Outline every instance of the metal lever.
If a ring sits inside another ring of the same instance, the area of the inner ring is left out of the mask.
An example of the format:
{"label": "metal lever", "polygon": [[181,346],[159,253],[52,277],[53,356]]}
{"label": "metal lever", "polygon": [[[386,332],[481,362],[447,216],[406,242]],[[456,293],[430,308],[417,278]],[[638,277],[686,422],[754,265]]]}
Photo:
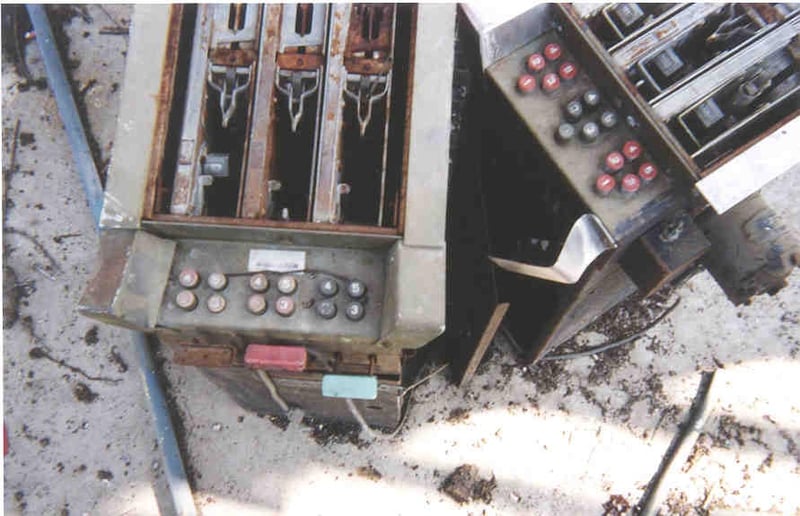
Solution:
{"label": "metal lever", "polygon": [[[385,75],[371,75],[347,74],[347,84],[344,90],[345,94],[356,102],[357,108],[357,115],[360,127],[360,134],[363,138],[367,127],[371,119],[373,104],[387,94],[391,80],[391,71]],[[357,83],[358,94],[354,93],[347,87],[352,83]],[[379,85],[382,85],[382,90],[376,94],[376,90]],[[362,112],[362,106],[366,106],[366,113]]]}
{"label": "metal lever", "polygon": [[[287,105],[291,119],[291,131],[295,132],[303,115],[304,107],[304,102],[306,98],[316,92],[319,86],[320,78],[320,70],[318,69],[312,71],[282,70],[278,69],[275,82],[276,88],[287,97]],[[314,78],[314,85],[306,91],[303,80]],[[281,78],[288,79],[285,86],[281,86]],[[295,112],[295,105],[297,108]]]}
{"label": "metal lever", "polygon": [[[222,115],[222,119],[221,126],[226,129],[236,110],[238,96],[250,86],[251,67],[231,67],[216,65],[209,65],[208,80],[209,86],[220,94],[220,107]],[[223,76],[222,85],[217,84],[214,80],[215,76]],[[244,76],[246,81],[242,84],[239,79]]]}
{"label": "metal lever", "polygon": [[587,268],[605,251],[617,247],[616,243],[598,217],[593,214],[583,214],[574,224],[570,230],[563,247],[555,263],[550,267],[537,266],[515,261],[494,257],[489,257],[495,264],[504,269],[515,273],[560,283],[573,284],[580,280]]}

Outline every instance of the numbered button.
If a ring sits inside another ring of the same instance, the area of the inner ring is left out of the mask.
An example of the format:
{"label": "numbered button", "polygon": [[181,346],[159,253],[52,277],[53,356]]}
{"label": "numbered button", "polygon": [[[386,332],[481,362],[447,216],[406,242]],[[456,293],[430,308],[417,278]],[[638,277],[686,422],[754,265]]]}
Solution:
{"label": "numbered button", "polygon": [[318,289],[321,295],[325,297],[331,297],[335,296],[338,292],[339,288],[338,284],[335,279],[330,278],[326,278],[321,281],[318,285]]}
{"label": "numbered button", "polygon": [[267,308],[267,302],[263,295],[258,294],[254,294],[248,297],[247,304],[247,310],[251,313],[255,315],[260,315],[266,312]]}
{"label": "numbered button", "polygon": [[198,301],[196,295],[192,292],[188,290],[182,290],[176,295],[175,302],[178,307],[184,310],[189,311],[193,310],[197,305]]}
{"label": "numbered button", "polygon": [[200,277],[198,273],[195,269],[191,268],[186,268],[179,273],[178,280],[179,283],[182,287],[190,289],[194,288],[198,285],[200,281]]}
{"label": "numbered button", "polygon": [[352,321],[358,321],[364,318],[365,312],[364,306],[359,302],[352,302],[347,305],[345,314],[348,319]]}
{"label": "numbered button", "polygon": [[213,294],[208,298],[207,303],[207,308],[211,313],[218,314],[224,311],[227,303],[225,298],[221,295],[217,294]]}
{"label": "numbered button", "polygon": [[561,47],[556,43],[551,43],[546,45],[543,52],[545,57],[548,61],[552,61],[556,60],[560,58],[562,53]]}
{"label": "numbered button", "polygon": [[222,290],[227,286],[228,281],[226,275],[218,272],[214,272],[209,275],[207,281],[208,286],[212,289],[217,291]]}
{"label": "numbered button", "polygon": [[264,273],[258,273],[251,276],[249,280],[249,285],[251,289],[256,292],[264,292],[268,290],[269,286],[269,279]]}
{"label": "numbered button", "polygon": [[367,288],[365,283],[359,280],[351,280],[348,284],[347,288],[347,292],[350,297],[354,299],[359,299],[363,297],[366,293]]}
{"label": "numbered button", "polygon": [[538,72],[544,69],[546,65],[545,59],[542,55],[538,53],[534,53],[529,56],[527,60],[527,67],[529,71],[534,72]]}
{"label": "numbered button", "polygon": [[275,311],[280,315],[284,317],[289,317],[294,313],[295,309],[295,304],[293,299],[289,297],[279,297],[275,302]]}
{"label": "numbered button", "polygon": [[530,93],[536,89],[536,79],[531,75],[527,74],[523,74],[518,78],[517,83],[517,89],[522,93]]}
{"label": "numbered button", "polygon": [[297,288],[297,282],[295,278],[291,276],[283,276],[278,279],[277,287],[279,291],[284,294],[292,294]]}
{"label": "numbered button", "polygon": [[317,314],[324,319],[333,319],[337,313],[337,309],[336,305],[334,301],[329,299],[325,299],[315,304]]}
{"label": "numbered button", "polygon": [[546,73],[542,79],[542,89],[548,93],[552,93],[558,90],[560,86],[560,81],[558,76],[554,73]]}

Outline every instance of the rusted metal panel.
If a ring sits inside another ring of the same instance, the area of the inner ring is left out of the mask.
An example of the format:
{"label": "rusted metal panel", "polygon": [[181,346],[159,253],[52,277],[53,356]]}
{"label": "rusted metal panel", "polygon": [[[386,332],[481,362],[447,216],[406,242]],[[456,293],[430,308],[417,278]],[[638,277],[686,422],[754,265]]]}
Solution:
{"label": "rusted metal panel", "polygon": [[243,182],[243,193],[241,215],[244,219],[263,218],[267,214],[268,191],[268,183],[274,158],[274,142],[275,120],[274,104],[275,56],[277,51],[281,12],[281,5],[267,5],[262,16],[264,26],[262,28],[263,33],[262,46],[259,52],[259,61],[257,73],[256,97],[254,102],[250,138],[245,175]]}
{"label": "rusted metal panel", "polygon": [[341,141],[343,110],[343,92],[346,81],[346,74],[343,65],[352,6],[347,4],[334,4],[331,8],[331,28],[327,50],[328,67],[325,81],[326,87],[323,95],[322,116],[320,123],[320,141],[318,157],[318,168],[314,194],[312,221],[316,223],[339,223],[339,205],[341,165]]}
{"label": "rusted metal panel", "polygon": [[234,357],[234,352],[231,348],[223,347],[200,346],[190,345],[172,346],[172,360],[175,364],[209,368],[212,367],[231,367]]}

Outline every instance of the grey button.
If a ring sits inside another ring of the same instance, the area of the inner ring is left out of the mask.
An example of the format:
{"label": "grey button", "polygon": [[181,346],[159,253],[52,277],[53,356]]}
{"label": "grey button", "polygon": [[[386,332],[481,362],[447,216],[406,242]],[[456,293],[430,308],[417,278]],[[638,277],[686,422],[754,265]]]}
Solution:
{"label": "grey button", "polygon": [[581,139],[587,143],[594,142],[597,138],[599,134],[599,129],[596,123],[592,122],[588,122],[582,126],[581,131]]}
{"label": "grey button", "polygon": [[601,126],[605,129],[613,129],[618,123],[618,116],[612,111],[603,111],[600,117],[600,122]]}
{"label": "grey button", "polygon": [[224,273],[214,272],[209,275],[207,279],[208,286],[214,290],[223,290],[227,286],[228,280]]}
{"label": "grey button", "polygon": [[583,103],[586,108],[590,110],[597,108],[599,106],[601,98],[599,92],[594,89],[589,89],[584,93],[582,97]]}
{"label": "grey button", "polygon": [[279,297],[275,302],[275,311],[280,315],[286,317],[292,315],[295,309],[295,304],[293,299],[289,297]]}
{"label": "grey button", "polygon": [[564,108],[564,112],[567,120],[574,122],[579,120],[583,114],[583,108],[579,100],[575,99],[567,103]]}
{"label": "grey button", "polygon": [[179,274],[178,280],[179,284],[185,288],[194,288],[198,285],[200,281],[200,277],[198,273],[195,269],[191,268],[187,268],[182,270]]}
{"label": "grey button", "polygon": [[266,300],[263,295],[259,294],[254,294],[248,297],[247,303],[247,307],[248,311],[256,315],[259,315],[265,313],[267,309],[267,304]]}
{"label": "grey button", "polygon": [[291,276],[283,276],[278,279],[277,287],[280,292],[284,294],[291,294],[296,290],[297,286],[297,282],[295,278]]}
{"label": "grey button", "polygon": [[351,280],[348,284],[347,288],[347,292],[350,297],[355,299],[359,299],[365,295],[367,288],[364,282],[357,280]]}
{"label": "grey button", "polygon": [[321,295],[327,297],[331,297],[335,296],[338,292],[339,288],[338,284],[335,279],[329,278],[324,278],[318,285],[318,289]]}
{"label": "grey button", "polygon": [[181,290],[177,295],[175,299],[176,305],[182,309],[188,311],[193,310],[197,305],[197,299],[196,295],[192,292],[187,290]]}
{"label": "grey button", "polygon": [[251,276],[249,280],[249,285],[252,290],[256,292],[264,292],[268,290],[269,286],[269,280],[265,274],[261,273],[258,273]]}
{"label": "grey button", "polygon": [[325,319],[332,319],[337,315],[337,309],[335,301],[328,299],[316,303],[316,308],[317,314],[321,317]]}
{"label": "grey button", "polygon": [[556,133],[556,140],[562,143],[569,141],[574,138],[576,131],[575,127],[571,124],[567,123],[563,123],[558,126]]}
{"label": "grey button", "polygon": [[348,319],[352,321],[358,321],[362,319],[365,314],[365,310],[363,305],[359,302],[350,302],[345,310],[345,314]]}
{"label": "grey button", "polygon": [[208,298],[207,303],[207,307],[210,312],[216,314],[220,313],[225,310],[226,306],[226,299],[221,295],[217,294],[213,294]]}

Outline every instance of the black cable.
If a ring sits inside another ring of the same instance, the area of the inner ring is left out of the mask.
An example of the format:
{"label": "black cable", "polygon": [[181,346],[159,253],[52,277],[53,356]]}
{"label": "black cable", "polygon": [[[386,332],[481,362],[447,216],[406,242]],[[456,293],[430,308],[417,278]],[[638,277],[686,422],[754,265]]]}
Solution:
{"label": "black cable", "polygon": [[680,297],[671,306],[666,309],[657,317],[650,322],[643,328],[632,334],[616,341],[596,346],[583,351],[550,355],[541,358],[541,361],[550,361],[572,359],[593,355],[607,351],[628,343],[637,339],[656,325],[674,310],[680,302]]}

